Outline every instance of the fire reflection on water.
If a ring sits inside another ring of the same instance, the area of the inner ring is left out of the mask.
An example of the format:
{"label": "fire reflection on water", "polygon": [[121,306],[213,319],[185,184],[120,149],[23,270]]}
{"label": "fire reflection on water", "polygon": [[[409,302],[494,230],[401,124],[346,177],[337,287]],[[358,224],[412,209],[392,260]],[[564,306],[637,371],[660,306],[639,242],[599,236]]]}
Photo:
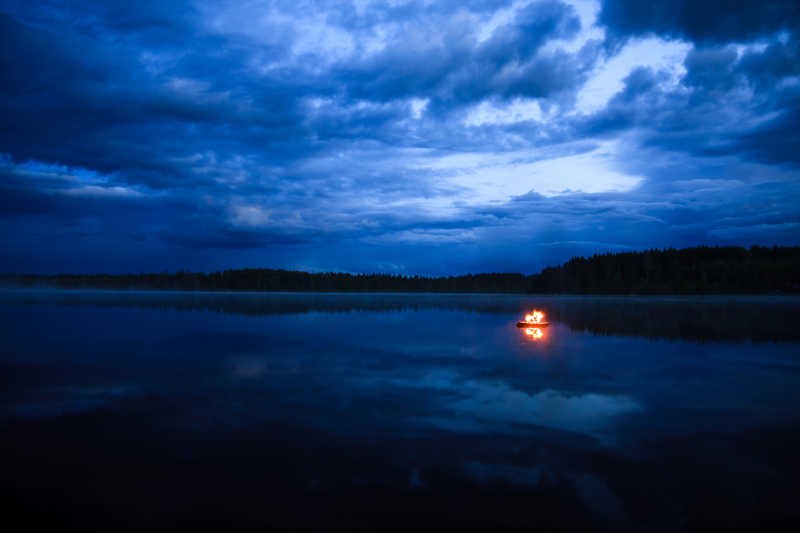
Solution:
{"label": "fire reflection on water", "polygon": [[542,329],[538,328],[524,328],[524,332],[527,337],[533,340],[540,340],[544,338],[544,334]]}

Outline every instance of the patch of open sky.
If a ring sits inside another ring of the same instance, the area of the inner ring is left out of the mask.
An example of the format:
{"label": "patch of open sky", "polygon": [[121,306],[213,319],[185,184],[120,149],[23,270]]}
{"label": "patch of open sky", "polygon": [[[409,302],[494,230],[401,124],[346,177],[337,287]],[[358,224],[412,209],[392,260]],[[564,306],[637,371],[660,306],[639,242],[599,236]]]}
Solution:
{"label": "patch of open sky", "polygon": [[531,120],[539,122],[550,116],[545,113],[537,100],[524,98],[516,98],[507,103],[503,104],[487,101],[482,102],[468,111],[465,118],[464,123],[469,126],[480,126],[488,124],[512,124]]}
{"label": "patch of open sky", "polygon": [[25,179],[38,180],[48,182],[50,186],[45,188],[51,192],[68,195],[91,196],[140,196],[141,192],[131,187],[117,185],[113,183],[111,177],[93,170],[79,167],[70,167],[63,165],[32,160],[14,164],[9,157],[3,155],[0,159],[0,168],[4,167],[9,168],[11,173]]}
{"label": "patch of open sky", "polygon": [[72,168],[59,164],[30,160],[15,165],[15,173],[32,178],[46,178],[63,180],[67,182],[82,183],[89,183],[94,184],[108,182],[107,178],[95,171],[82,168]]}
{"label": "patch of open sky", "polygon": [[614,160],[619,151],[619,141],[600,141],[594,150],[550,158],[534,150],[508,153],[468,153],[451,155],[421,163],[426,167],[439,173],[441,180],[464,187],[465,193],[463,201],[472,204],[499,203],[533,191],[544,196],[555,196],[562,193],[579,191],[592,193],[631,190],[642,181],[641,177],[626,174],[616,168]]}
{"label": "patch of open sky", "polygon": [[623,81],[636,67],[648,67],[654,70],[668,73],[667,84],[674,89],[686,73],[684,62],[688,53],[693,47],[690,43],[678,40],[666,40],[655,36],[642,39],[632,39],[616,54],[599,63],[588,80],[578,93],[575,110],[581,113],[590,114],[603,108],[623,87]]}

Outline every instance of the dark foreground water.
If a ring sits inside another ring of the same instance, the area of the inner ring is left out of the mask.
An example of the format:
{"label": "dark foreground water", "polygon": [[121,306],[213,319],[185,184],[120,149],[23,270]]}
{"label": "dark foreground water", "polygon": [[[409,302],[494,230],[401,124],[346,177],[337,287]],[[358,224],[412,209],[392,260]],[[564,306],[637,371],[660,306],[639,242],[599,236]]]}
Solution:
{"label": "dark foreground water", "polygon": [[[513,530],[709,531],[712,526],[747,531],[793,528],[800,514],[800,300],[780,297],[639,298],[455,295],[215,294],[8,291],[0,293],[0,476],[5,521],[15,517],[64,530],[175,529],[204,530],[335,529],[352,531]],[[516,319],[535,306],[554,322],[537,341],[515,327]]]}

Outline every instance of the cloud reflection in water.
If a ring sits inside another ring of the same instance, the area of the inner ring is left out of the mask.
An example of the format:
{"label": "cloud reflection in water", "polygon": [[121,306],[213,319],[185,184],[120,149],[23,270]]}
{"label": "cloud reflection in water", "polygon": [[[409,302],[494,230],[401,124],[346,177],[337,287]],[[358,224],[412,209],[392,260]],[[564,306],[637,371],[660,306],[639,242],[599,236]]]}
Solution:
{"label": "cloud reflection in water", "polygon": [[607,432],[615,417],[641,411],[641,406],[634,399],[624,395],[610,395],[594,393],[571,394],[551,389],[546,389],[534,394],[515,389],[505,383],[471,379],[462,381],[453,372],[437,372],[426,376],[415,383],[403,380],[398,383],[408,386],[451,392],[446,398],[459,397],[455,400],[445,400],[444,408],[456,417],[445,417],[441,416],[426,418],[425,421],[445,430],[467,432],[491,430],[498,430],[515,425],[542,426],[591,436],[607,442],[614,440]]}

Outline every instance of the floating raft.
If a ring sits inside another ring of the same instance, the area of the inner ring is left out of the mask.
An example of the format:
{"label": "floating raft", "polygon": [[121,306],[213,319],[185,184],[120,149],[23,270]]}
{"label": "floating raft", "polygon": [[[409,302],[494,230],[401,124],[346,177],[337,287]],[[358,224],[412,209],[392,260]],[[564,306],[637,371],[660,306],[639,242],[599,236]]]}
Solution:
{"label": "floating raft", "polygon": [[549,326],[549,322],[541,322],[537,323],[521,321],[517,323],[517,327],[520,328],[545,328]]}

